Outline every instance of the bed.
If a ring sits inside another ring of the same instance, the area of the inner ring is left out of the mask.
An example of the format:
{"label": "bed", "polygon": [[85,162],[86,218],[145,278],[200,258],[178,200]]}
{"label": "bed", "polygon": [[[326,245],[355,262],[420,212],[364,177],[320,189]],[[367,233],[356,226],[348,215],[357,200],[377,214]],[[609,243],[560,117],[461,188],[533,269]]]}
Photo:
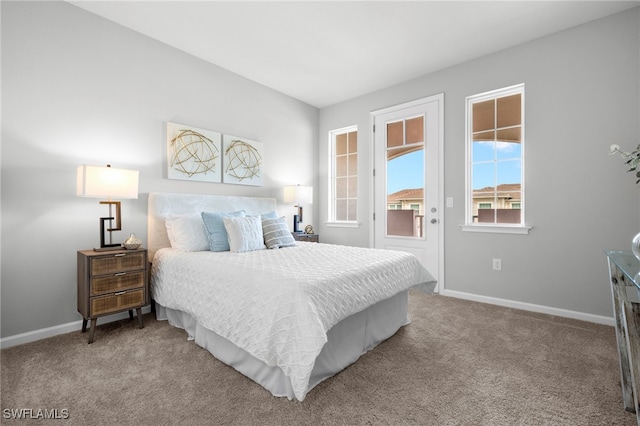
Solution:
{"label": "bed", "polygon": [[[412,254],[402,252],[303,242],[289,242],[284,235],[278,249],[265,248],[267,230],[261,237],[262,247],[247,248],[246,242],[257,223],[278,222],[275,198],[161,193],[150,193],[148,203],[148,251],[152,260],[151,291],[157,318],[185,330],[189,339],[207,350],[215,357],[261,385],[275,396],[302,401],[317,384],[339,372],[408,323],[408,291],[414,287],[432,293],[436,281]],[[222,237],[213,233],[207,216],[203,227],[196,222],[202,211],[211,216],[223,213],[229,248],[205,247],[205,241],[212,244]],[[241,212],[241,219],[226,217]]]}

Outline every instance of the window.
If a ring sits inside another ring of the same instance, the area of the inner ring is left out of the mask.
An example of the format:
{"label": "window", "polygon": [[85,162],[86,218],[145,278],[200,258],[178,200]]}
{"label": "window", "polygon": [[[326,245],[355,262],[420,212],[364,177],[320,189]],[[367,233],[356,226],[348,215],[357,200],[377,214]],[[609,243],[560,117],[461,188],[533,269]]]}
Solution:
{"label": "window", "polygon": [[347,128],[331,131],[329,134],[330,144],[330,171],[331,169],[329,188],[329,222],[352,224],[356,224],[357,218],[357,126],[352,126]]}
{"label": "window", "polygon": [[466,230],[488,230],[499,232],[528,232],[528,228],[524,225],[524,108],[524,84],[509,87],[468,97],[466,101],[467,127],[466,135],[467,169]]}

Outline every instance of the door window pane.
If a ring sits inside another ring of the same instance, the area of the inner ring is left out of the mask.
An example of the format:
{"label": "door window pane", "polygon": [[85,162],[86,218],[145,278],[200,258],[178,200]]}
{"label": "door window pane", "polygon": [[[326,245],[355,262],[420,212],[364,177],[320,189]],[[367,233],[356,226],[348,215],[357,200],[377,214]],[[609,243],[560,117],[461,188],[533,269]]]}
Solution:
{"label": "door window pane", "polygon": [[424,237],[422,223],[424,212],[424,182],[425,178],[424,139],[425,117],[422,115],[386,124],[387,146],[387,168],[386,172],[387,186],[387,207],[386,224],[387,236],[418,237]]}

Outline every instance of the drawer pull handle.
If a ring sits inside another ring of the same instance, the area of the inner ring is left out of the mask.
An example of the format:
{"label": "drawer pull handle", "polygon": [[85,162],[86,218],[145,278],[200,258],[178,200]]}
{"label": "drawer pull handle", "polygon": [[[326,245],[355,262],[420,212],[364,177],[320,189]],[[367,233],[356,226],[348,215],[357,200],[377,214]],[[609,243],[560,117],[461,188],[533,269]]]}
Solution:
{"label": "drawer pull handle", "polygon": [[120,253],[122,254],[115,254],[114,257],[123,257],[127,255],[124,253]]}
{"label": "drawer pull handle", "polygon": [[122,276],[127,274],[124,272],[120,272],[122,273],[117,273],[113,275],[115,276]]}
{"label": "drawer pull handle", "polygon": [[126,291],[120,291],[122,292],[117,292],[113,294],[116,296],[118,296],[126,293]]}

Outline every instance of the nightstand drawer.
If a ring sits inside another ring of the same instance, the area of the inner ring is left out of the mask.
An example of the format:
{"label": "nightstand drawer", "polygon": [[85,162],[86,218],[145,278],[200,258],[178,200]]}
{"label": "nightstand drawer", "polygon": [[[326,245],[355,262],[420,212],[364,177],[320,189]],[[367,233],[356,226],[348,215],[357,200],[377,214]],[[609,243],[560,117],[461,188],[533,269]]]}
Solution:
{"label": "nightstand drawer", "polygon": [[93,296],[121,291],[124,290],[144,287],[145,283],[145,270],[139,271],[115,273],[116,274],[102,276],[94,278],[91,282],[91,290],[90,295]]}
{"label": "nightstand drawer", "polygon": [[145,294],[144,289],[140,289],[111,295],[93,298],[91,300],[91,316],[103,315],[108,313],[121,311],[127,309],[139,307],[145,303]]}
{"label": "nightstand drawer", "polygon": [[95,257],[91,259],[91,276],[102,275],[112,273],[115,271],[122,272],[137,270],[146,269],[146,252],[137,252],[135,253],[120,253],[112,255]]}

